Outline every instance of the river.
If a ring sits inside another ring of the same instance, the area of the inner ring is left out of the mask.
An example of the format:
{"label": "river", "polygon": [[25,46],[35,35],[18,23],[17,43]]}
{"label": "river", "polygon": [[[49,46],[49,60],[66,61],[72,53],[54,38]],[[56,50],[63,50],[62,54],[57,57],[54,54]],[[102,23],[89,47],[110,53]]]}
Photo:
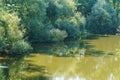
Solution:
{"label": "river", "polygon": [[120,71],[120,36],[118,35],[111,35],[111,36],[87,37],[87,39],[81,40],[67,40],[66,42],[54,43],[42,43],[33,45],[35,49],[34,50],[33,52],[23,56],[18,56],[17,58],[13,57],[12,58],[4,57],[0,57],[0,66],[7,66],[8,68],[1,67],[0,70],[0,80],[120,80],[120,75],[119,77]]}

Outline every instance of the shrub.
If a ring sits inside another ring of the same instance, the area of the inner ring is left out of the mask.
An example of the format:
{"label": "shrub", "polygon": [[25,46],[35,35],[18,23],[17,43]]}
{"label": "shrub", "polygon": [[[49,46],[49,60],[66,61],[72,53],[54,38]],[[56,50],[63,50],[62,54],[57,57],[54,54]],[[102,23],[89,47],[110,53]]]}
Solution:
{"label": "shrub", "polygon": [[70,37],[76,37],[80,36],[80,29],[79,28],[74,26],[74,25],[67,22],[61,21],[61,23],[60,21],[56,27],[60,29],[61,30],[65,30],[67,33],[69,38]]}
{"label": "shrub", "polygon": [[20,22],[20,18],[17,18],[19,17],[15,14],[17,13],[10,13],[6,11],[2,10],[0,14],[0,23],[1,21],[0,28],[1,32],[0,33],[0,50],[1,52],[11,54],[16,53],[16,54],[20,53],[24,53],[28,51],[29,51],[30,47],[31,48],[29,44],[25,41],[23,37],[24,37],[24,32],[22,30],[24,29],[20,30],[20,27],[17,25],[21,25],[18,23]]}
{"label": "shrub", "polygon": [[14,54],[19,53],[17,54],[25,53],[31,50],[32,50],[32,46],[31,48],[30,45],[25,41],[23,40],[19,40],[21,41],[17,41],[13,43],[10,49],[10,53],[13,53],[11,54],[16,53]]}
{"label": "shrub", "polygon": [[50,32],[52,37],[52,41],[63,41],[67,36],[67,32],[63,30],[55,29],[51,29]]}

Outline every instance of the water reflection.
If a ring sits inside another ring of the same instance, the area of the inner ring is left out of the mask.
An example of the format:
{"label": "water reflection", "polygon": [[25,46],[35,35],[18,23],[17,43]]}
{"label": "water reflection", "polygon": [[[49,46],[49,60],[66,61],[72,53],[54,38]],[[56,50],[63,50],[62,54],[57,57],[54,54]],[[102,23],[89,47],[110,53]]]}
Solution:
{"label": "water reflection", "polygon": [[[15,58],[14,57],[6,59],[0,59],[0,66],[8,66],[8,68],[6,69],[0,68],[0,80],[119,80],[120,78],[119,73],[120,75],[120,57],[118,56],[120,49],[119,50],[120,46],[119,43],[120,37],[118,36],[108,36],[110,37],[105,37],[95,38],[90,40],[86,40],[80,41],[81,40],[73,41],[69,41],[61,43],[52,44],[48,43],[35,44],[34,46],[36,47],[34,53],[32,53],[28,55]],[[117,56],[113,54],[117,53]]]}
{"label": "water reflection", "polygon": [[97,56],[104,55],[105,54],[104,51],[97,50],[93,49],[94,47],[94,45],[93,45],[87,41],[83,40],[77,40],[71,41],[70,39],[70,41],[59,43],[53,43],[55,44],[51,43],[52,44],[48,43],[49,44],[45,43],[36,44],[32,45],[34,46],[34,52],[37,53],[43,53],[44,54],[57,56],[62,57],[68,57],[73,56],[71,57],[78,56],[92,55]]}
{"label": "water reflection", "polygon": [[8,80],[9,76],[9,69],[7,68],[1,68],[0,71],[0,80]]}
{"label": "water reflection", "polygon": [[116,35],[117,36],[90,36],[90,39],[89,37],[85,37],[88,39],[82,40],[68,40],[64,42],[56,43],[47,43],[33,44],[34,48],[34,52],[37,53],[41,53],[49,55],[62,56],[62,57],[65,56],[63,57],[76,56],[82,56],[80,55],[84,56],[88,55],[97,56],[109,55],[118,54],[120,53],[120,48],[119,50],[120,44],[120,36]]}
{"label": "water reflection", "polygon": [[[45,77],[49,79],[47,80],[77,80],[75,79],[82,80],[119,80],[120,65],[119,64],[120,60],[119,57],[117,61],[116,62],[115,57],[105,56],[107,57],[83,57],[78,60],[77,57],[71,57],[67,58],[63,57],[54,57],[53,55],[51,62],[52,63],[49,63],[49,59],[48,57],[50,56],[37,54],[31,54],[33,55],[25,60],[30,60],[33,62],[28,62],[29,66],[28,67],[29,69],[25,71],[22,71],[22,74],[27,76],[27,79],[29,76],[30,80],[35,77],[35,78],[40,76],[44,76]],[[43,66],[42,70],[40,71],[41,70],[36,70],[34,69],[38,69]],[[32,72],[28,72],[28,70],[32,70],[30,69],[34,70]],[[30,67],[30,64],[32,66],[34,66],[35,67]],[[40,60],[37,59],[40,58]],[[47,72],[45,71],[46,69],[47,71]],[[35,79],[38,80],[40,79]],[[53,78],[50,78],[51,77]]]}

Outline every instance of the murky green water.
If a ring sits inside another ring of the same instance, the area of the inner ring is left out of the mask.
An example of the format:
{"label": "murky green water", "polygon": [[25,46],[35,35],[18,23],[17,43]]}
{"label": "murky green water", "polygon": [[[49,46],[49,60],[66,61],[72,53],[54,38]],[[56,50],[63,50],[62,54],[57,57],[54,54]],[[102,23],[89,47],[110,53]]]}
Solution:
{"label": "murky green water", "polygon": [[0,66],[8,66],[8,68],[0,68],[0,80],[120,80],[120,75],[119,77],[120,71],[120,36],[110,36],[108,37],[91,37],[85,40],[68,40],[67,42],[55,43],[47,43],[35,44],[34,46],[35,48],[34,53],[30,53],[29,55],[22,56],[15,58],[8,58],[4,59],[2,56],[0,59]]}

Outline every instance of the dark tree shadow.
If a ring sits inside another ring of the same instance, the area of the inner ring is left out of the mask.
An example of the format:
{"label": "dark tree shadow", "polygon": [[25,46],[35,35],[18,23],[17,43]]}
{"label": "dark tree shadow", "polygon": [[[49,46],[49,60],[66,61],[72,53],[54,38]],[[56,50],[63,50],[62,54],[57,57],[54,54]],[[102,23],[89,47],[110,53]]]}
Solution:
{"label": "dark tree shadow", "polygon": [[20,78],[23,80],[50,80],[50,77],[44,75],[50,75],[50,73],[48,72],[46,67],[41,65],[42,66],[38,65],[40,66],[33,64],[28,64],[28,66],[22,70],[27,73],[29,73],[26,75],[30,75],[30,73],[36,73],[34,72],[40,73],[35,76],[25,77],[25,76]]}
{"label": "dark tree shadow", "polygon": [[107,37],[109,36],[99,35],[87,35],[89,36],[85,36],[87,37],[83,39],[67,39],[66,41],[58,43],[41,43],[33,44],[34,50],[34,51],[32,52],[37,53],[48,55],[53,55],[59,57],[68,57],[72,56],[71,57],[76,55],[76,54],[80,55],[79,54],[81,55],[81,53],[83,50],[83,49],[85,50],[84,55],[84,56],[88,55],[97,56],[101,56],[105,54],[105,52],[101,51],[97,51],[92,49],[96,47],[95,46],[89,43],[87,40],[91,40],[98,39],[100,37]]}

